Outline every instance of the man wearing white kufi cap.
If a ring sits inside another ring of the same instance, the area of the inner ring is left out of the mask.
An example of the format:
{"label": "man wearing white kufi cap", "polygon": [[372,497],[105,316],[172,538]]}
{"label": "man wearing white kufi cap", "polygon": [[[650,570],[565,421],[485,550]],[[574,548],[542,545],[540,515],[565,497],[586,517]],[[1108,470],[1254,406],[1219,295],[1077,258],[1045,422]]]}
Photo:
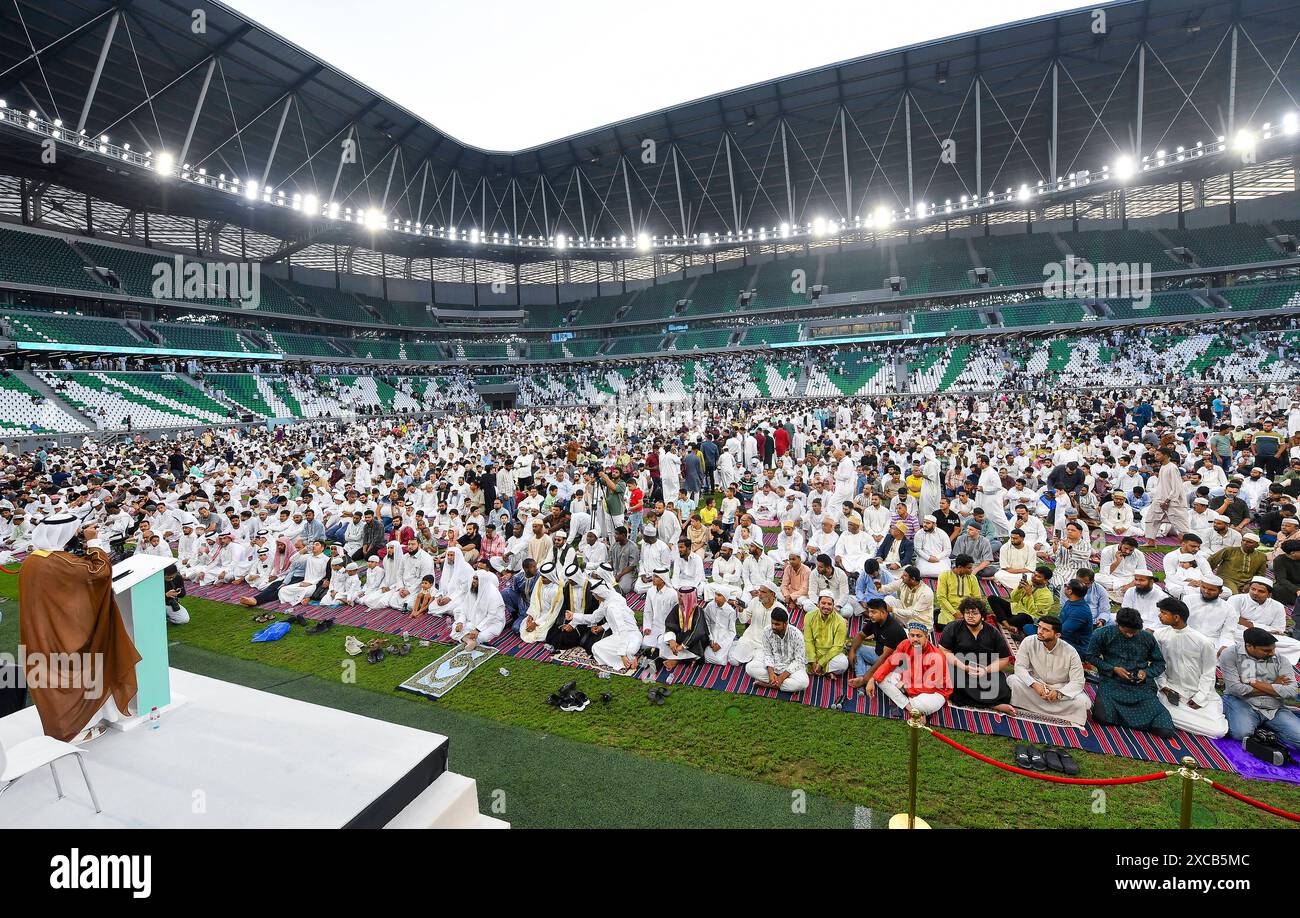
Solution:
{"label": "man wearing white kufi cap", "polygon": [[1141,614],[1144,630],[1154,631],[1159,625],[1159,618],[1157,603],[1168,595],[1155,581],[1150,571],[1144,567],[1132,571],[1133,586],[1126,591],[1120,604],[1122,608],[1133,608]]}
{"label": "man wearing white kufi cap", "polygon": [[1236,620],[1236,626],[1221,637],[1219,646],[1227,646],[1233,642],[1239,647],[1243,646],[1243,634],[1247,628],[1254,627],[1268,632],[1276,637],[1276,654],[1286,660],[1288,665],[1295,666],[1300,660],[1300,642],[1286,634],[1285,609],[1282,604],[1272,598],[1273,582],[1269,577],[1257,576],[1248,583],[1244,592],[1229,599],[1227,604]]}
{"label": "man wearing white kufi cap", "polygon": [[937,519],[932,515],[926,515],[922,522],[922,528],[917,531],[914,540],[914,562],[920,571],[923,578],[936,578],[951,568],[949,556],[951,552],[951,541],[947,533],[937,527]]}
{"label": "man wearing white kufi cap", "polygon": [[744,664],[754,660],[756,653],[762,648],[763,635],[770,625],[772,611],[777,608],[784,608],[778,600],[779,588],[773,581],[766,581],[757,585],[757,596],[750,599],[738,613],[738,621],[746,625],[745,630],[732,646],[728,655],[728,662],[734,665]]}
{"label": "man wearing white kufi cap", "polygon": [[725,586],[729,591],[729,596],[739,593],[743,585],[743,567],[742,560],[734,554],[734,545],[730,542],[724,542],[720,548],[719,553],[713,560],[710,576],[711,583]]}
{"label": "man wearing white kufi cap", "polygon": [[737,640],[736,630],[737,612],[731,601],[731,594],[725,586],[720,584],[711,584],[704,590],[708,599],[702,610],[706,623],[709,641],[703,655],[705,662],[716,665],[728,665],[731,648]]}
{"label": "man wearing white kufi cap", "polygon": [[1203,634],[1213,642],[1217,649],[1224,645],[1224,634],[1234,635],[1237,620],[1228,602],[1228,592],[1225,588],[1222,579],[1213,573],[1202,575],[1199,588],[1186,592],[1182,598],[1189,610],[1188,625]]}

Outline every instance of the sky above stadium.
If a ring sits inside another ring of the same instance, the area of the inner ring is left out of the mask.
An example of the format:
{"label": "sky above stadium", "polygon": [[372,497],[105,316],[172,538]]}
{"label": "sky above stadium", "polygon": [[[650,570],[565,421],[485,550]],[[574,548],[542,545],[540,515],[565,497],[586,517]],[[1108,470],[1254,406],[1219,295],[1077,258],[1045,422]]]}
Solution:
{"label": "sky above stadium", "polygon": [[538,3],[534,0],[493,0],[489,3],[412,0],[226,0],[229,5],[468,144],[492,150],[520,150],[623,119],[742,86],[868,54],[1082,6],[1080,0],[1001,0],[997,4],[957,0],[887,3],[877,0],[672,0]]}

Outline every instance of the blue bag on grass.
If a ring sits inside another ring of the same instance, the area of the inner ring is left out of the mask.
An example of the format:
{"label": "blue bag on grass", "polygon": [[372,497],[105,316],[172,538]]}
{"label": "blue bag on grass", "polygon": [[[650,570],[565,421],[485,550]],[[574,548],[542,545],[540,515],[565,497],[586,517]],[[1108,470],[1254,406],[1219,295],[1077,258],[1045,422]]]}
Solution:
{"label": "blue bag on grass", "polygon": [[252,636],[252,642],[268,642],[275,641],[279,639],[289,632],[291,626],[289,622],[285,621],[281,621],[270,625],[261,631]]}

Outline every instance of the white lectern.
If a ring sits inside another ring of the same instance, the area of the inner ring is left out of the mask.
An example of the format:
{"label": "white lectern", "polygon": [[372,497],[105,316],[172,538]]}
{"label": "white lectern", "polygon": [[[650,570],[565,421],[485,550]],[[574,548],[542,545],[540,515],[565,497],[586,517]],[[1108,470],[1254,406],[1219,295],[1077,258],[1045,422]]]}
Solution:
{"label": "white lectern", "polygon": [[184,697],[173,696],[170,689],[167,626],[163,570],[176,562],[173,558],[149,555],[134,555],[113,565],[113,591],[126,628],[141,658],[136,667],[138,690],[127,717],[111,724],[115,729],[128,730],[146,722],[155,707],[160,714],[184,703]]}

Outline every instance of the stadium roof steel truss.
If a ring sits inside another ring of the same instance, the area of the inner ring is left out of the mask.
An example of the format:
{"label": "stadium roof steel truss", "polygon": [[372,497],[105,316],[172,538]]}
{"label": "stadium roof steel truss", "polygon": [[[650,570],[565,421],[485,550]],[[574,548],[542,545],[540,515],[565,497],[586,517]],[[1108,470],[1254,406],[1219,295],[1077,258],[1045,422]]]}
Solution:
{"label": "stadium roof steel truss", "polygon": [[[482,150],[455,138],[218,2],[193,5],[172,0],[0,0],[0,116],[0,166],[11,174],[73,187],[130,209],[191,215],[286,240],[271,259],[320,243],[367,246],[414,259],[472,251],[516,262],[549,261],[558,249],[593,259],[623,259],[641,249],[670,250],[850,232],[877,223],[919,225],[935,219],[1045,207],[1104,182],[1140,185],[1224,172],[1240,164],[1239,131],[1281,153],[1300,107],[1300,0],[1124,0],[846,61],[700,99],[518,152]],[[51,166],[38,158],[47,137],[68,150]]]}

